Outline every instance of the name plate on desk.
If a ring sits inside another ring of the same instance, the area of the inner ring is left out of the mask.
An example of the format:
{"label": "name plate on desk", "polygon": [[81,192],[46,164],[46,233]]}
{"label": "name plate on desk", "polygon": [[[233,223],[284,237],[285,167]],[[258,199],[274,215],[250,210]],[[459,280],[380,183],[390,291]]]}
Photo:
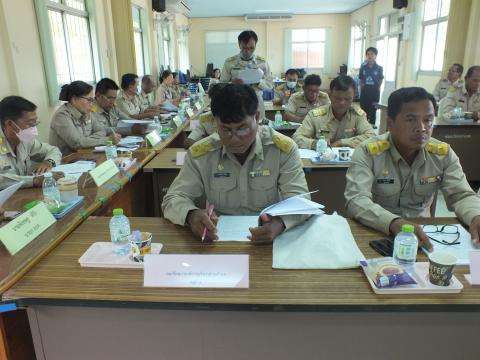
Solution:
{"label": "name plate on desk", "polygon": [[182,125],[182,121],[178,116],[174,116],[176,117],[173,117],[172,121],[173,121],[177,128],[181,126]]}
{"label": "name plate on desk", "polygon": [[186,112],[187,112],[188,117],[191,118],[194,116],[194,110],[193,112],[192,108],[187,108]]}
{"label": "name plate on desk", "polygon": [[96,185],[99,187],[109,180],[114,176],[119,173],[119,170],[115,163],[111,158],[89,172]]}
{"label": "name plate on desk", "polygon": [[44,203],[40,202],[40,203],[16,218],[4,226],[0,228],[0,239],[12,256],[14,255],[28,244],[49,227],[56,222],[55,218],[50,212]]}
{"label": "name plate on desk", "polygon": [[158,133],[157,131],[153,131],[151,132],[145,136],[146,139],[150,145],[151,146],[153,147],[157,145],[162,141],[161,137]]}
{"label": "name plate on desk", "polygon": [[149,254],[144,257],[144,287],[151,287],[200,288],[249,288],[249,255],[184,255],[162,254]]}
{"label": "name plate on desk", "polygon": [[197,110],[200,111],[201,109],[201,104],[198,102],[197,101],[194,105]]}

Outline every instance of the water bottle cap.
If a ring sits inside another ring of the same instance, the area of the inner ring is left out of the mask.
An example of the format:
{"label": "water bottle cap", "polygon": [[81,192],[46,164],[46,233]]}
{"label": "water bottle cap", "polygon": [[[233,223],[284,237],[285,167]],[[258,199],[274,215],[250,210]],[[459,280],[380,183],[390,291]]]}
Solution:
{"label": "water bottle cap", "polygon": [[324,135],[320,135],[319,138],[319,140],[325,140],[325,136]]}
{"label": "water bottle cap", "polygon": [[121,208],[117,208],[113,210],[113,214],[114,216],[119,215],[123,215],[123,209]]}
{"label": "water bottle cap", "polygon": [[45,177],[52,177],[52,175],[53,177],[52,172],[46,172],[42,175]]}
{"label": "water bottle cap", "polygon": [[110,140],[109,140],[105,143],[108,145],[112,145],[114,143]]}
{"label": "water bottle cap", "polygon": [[414,226],[410,224],[403,224],[401,228],[402,232],[409,233],[414,233]]}

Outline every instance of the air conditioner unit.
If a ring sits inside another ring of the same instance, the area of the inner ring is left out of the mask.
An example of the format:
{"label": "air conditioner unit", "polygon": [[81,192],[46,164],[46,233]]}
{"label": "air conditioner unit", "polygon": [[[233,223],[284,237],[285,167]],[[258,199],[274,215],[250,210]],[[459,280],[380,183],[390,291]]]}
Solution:
{"label": "air conditioner unit", "polygon": [[292,20],[293,18],[293,14],[289,13],[265,13],[263,14],[246,14],[244,18],[246,22],[256,22],[275,21],[285,21]]}
{"label": "air conditioner unit", "polygon": [[173,13],[180,13],[186,15],[184,16],[189,16],[191,12],[191,8],[188,0],[166,0],[166,8],[168,12]]}

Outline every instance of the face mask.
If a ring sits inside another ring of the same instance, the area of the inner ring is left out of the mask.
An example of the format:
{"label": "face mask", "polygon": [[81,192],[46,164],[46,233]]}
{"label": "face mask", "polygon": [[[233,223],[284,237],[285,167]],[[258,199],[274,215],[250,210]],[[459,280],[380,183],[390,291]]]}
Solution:
{"label": "face mask", "polygon": [[255,58],[255,54],[253,54],[249,57],[251,58],[247,58],[243,53],[241,53],[239,54],[241,59],[244,60],[254,60]]}
{"label": "face mask", "polygon": [[38,135],[38,130],[36,126],[27,128],[28,129],[22,129],[15,124],[19,131],[20,132],[16,133],[17,136],[22,143],[32,143]]}
{"label": "face mask", "polygon": [[297,82],[295,81],[289,81],[291,82],[287,82],[287,88],[292,89],[294,89],[296,86]]}

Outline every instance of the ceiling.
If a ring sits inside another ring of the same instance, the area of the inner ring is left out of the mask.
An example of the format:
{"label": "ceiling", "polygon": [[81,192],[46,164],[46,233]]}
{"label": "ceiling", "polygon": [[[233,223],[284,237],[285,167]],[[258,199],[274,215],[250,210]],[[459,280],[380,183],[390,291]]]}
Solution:
{"label": "ceiling", "polygon": [[[189,17],[209,17],[232,16],[243,16],[247,14],[278,13],[309,14],[344,13],[350,13],[358,9],[372,1],[373,0],[180,0],[192,10],[188,14]],[[167,3],[181,2],[179,0],[167,0]]]}

